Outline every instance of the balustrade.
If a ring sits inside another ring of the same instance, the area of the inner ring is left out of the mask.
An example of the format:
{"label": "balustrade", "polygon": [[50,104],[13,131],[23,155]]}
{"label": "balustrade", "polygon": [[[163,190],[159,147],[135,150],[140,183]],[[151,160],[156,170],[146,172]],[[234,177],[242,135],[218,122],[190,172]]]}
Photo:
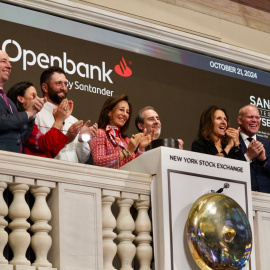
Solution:
{"label": "balustrade", "polygon": [[[49,187],[32,186],[24,183],[26,182],[30,182],[34,185],[34,179],[24,178],[14,176],[14,182],[8,184],[4,182],[0,182],[0,270],[21,270],[33,270],[40,267],[46,267],[46,270],[53,269],[52,264],[47,261],[47,256],[51,243],[51,238],[48,234],[51,228],[51,227],[48,223],[51,217],[51,212],[46,202],[46,196],[51,192]],[[30,209],[25,197],[26,193],[29,189],[31,187],[31,191],[35,198],[34,206]],[[26,258],[26,252],[30,245],[30,241],[37,260],[31,264],[30,260]],[[3,194],[7,186],[14,197],[9,207],[4,199]],[[8,244],[11,249],[14,257],[9,260],[4,257],[4,247]],[[30,226],[35,235],[30,236],[29,230]],[[9,225],[5,218],[8,214],[10,220]],[[7,227],[12,231],[8,234],[5,229]],[[10,177],[6,175],[1,175],[1,179]],[[32,227],[28,221],[29,217],[31,217]],[[50,185],[55,187],[55,184]]]}
{"label": "balustrade", "polygon": [[8,223],[5,219],[5,215],[6,217],[8,213],[8,207],[3,197],[3,193],[6,188],[7,188],[7,184],[4,182],[0,182],[0,265],[8,264],[8,260],[3,256],[3,251],[8,241],[8,234],[5,230],[5,227],[7,227]]}
{"label": "balustrade", "polygon": [[[151,270],[151,264],[153,256],[152,243],[152,224],[149,216],[150,202],[150,190],[151,176],[147,175],[85,165],[58,161],[27,156],[22,160],[19,154],[7,153],[3,155],[0,150],[1,165],[0,170],[0,270],[75,270],[79,269],[130,270]],[[267,265],[268,257],[262,255],[268,248],[267,239],[269,239],[267,228],[269,223],[270,207],[270,194],[253,193],[253,201],[255,224],[254,230],[256,247],[256,257],[260,258],[257,269],[264,269],[262,265]],[[3,195],[5,190],[14,196],[10,203],[5,200]],[[33,195],[34,203],[29,205],[24,196],[29,193]],[[26,256],[26,251],[31,246],[35,259]],[[5,253],[7,245],[13,250],[13,256]]]}
{"label": "balustrade", "polygon": [[[13,199],[9,209],[3,197],[3,193],[8,185],[4,182],[0,182],[0,245],[1,249],[0,260],[0,265],[13,265],[17,267],[24,266],[24,269],[36,269],[32,267],[46,267],[46,269],[52,269],[52,263],[48,261],[47,256],[52,243],[51,237],[49,234],[52,228],[48,223],[51,219],[51,212],[46,201],[47,196],[50,192],[50,188],[45,186],[31,186],[30,190],[34,197],[34,203],[31,210],[25,199],[25,195],[29,188],[28,184],[23,184],[13,183],[8,186],[13,195]],[[138,194],[127,194],[123,193],[123,198],[120,192],[114,191],[103,190],[102,203],[102,224],[103,246],[103,269],[108,270],[125,269],[130,270],[134,269],[133,262],[136,253],[138,262],[140,266],[139,270],[151,270],[150,265],[152,257],[151,236],[151,222],[148,213],[150,205],[149,196],[144,196],[146,200],[135,200],[126,197],[130,197],[139,198]],[[13,252],[14,256],[9,262],[3,255],[3,251],[7,241]],[[31,263],[26,257],[26,251],[31,243],[36,259]],[[121,262],[121,268],[116,268],[112,265],[117,252]],[[119,208],[119,213],[117,219],[112,212],[112,205],[115,201]],[[138,213],[136,221],[132,217],[130,209],[133,205],[137,209]],[[8,235],[4,228],[8,226],[12,231],[9,235],[8,241]],[[8,213],[11,220],[9,224],[4,218]],[[31,227],[28,221],[29,216],[33,224]],[[34,234],[31,236],[28,231],[29,227]],[[138,245],[137,248],[134,243],[135,238]],[[118,246],[114,241],[117,237]],[[116,227],[118,234],[113,231]],[[133,234],[135,229],[137,237]],[[50,187],[56,187],[53,183]]]}
{"label": "balustrade", "polygon": [[[21,155],[5,152],[4,156],[0,150],[0,159],[2,159],[2,166],[0,170],[0,270],[37,270],[94,269],[115,270],[150,269],[152,255],[151,240],[151,222],[148,216],[151,176],[80,164],[72,164],[65,162],[27,156],[21,159]],[[10,202],[5,201],[3,194],[5,190],[9,191]],[[132,217],[131,208],[138,211],[136,220]],[[33,202],[29,203],[26,197],[33,196]],[[7,245],[13,252],[5,252]],[[33,255],[29,256],[29,247],[32,251]],[[116,212],[112,210],[112,206]]]}
{"label": "balustrade", "polygon": [[[139,196],[136,194],[131,194],[115,192],[104,190],[102,199],[103,235],[103,250],[104,270],[125,269],[134,269],[134,258],[136,253],[136,258],[140,267],[135,269],[146,270],[151,270],[150,266],[152,258],[152,249],[151,245],[152,239],[150,235],[151,231],[151,222],[148,213],[150,205],[150,196],[141,196],[141,200],[138,200]],[[112,212],[112,204],[116,202],[119,212],[117,219]],[[136,222],[133,218],[130,210],[133,205],[138,211]],[[113,261],[116,255],[116,252],[120,260],[120,265],[116,269],[113,265]],[[113,239],[117,239],[120,244],[116,245]],[[114,229],[117,229],[118,234],[114,233]],[[135,245],[137,243],[137,248]],[[135,235],[136,232],[137,238]]]}

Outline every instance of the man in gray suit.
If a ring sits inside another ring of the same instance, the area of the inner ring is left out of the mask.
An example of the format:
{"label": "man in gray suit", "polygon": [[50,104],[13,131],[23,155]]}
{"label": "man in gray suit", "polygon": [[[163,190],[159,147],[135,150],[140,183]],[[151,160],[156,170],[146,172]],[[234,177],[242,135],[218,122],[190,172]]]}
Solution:
{"label": "man in gray suit", "polygon": [[16,107],[12,101],[7,98],[6,94],[3,89],[4,84],[8,81],[12,68],[10,62],[8,54],[0,49],[0,150],[4,150],[14,152],[23,152],[23,142],[30,133],[33,127],[34,121],[34,117],[36,113],[40,111],[44,103],[44,99],[36,98],[31,102],[25,112],[18,112]]}

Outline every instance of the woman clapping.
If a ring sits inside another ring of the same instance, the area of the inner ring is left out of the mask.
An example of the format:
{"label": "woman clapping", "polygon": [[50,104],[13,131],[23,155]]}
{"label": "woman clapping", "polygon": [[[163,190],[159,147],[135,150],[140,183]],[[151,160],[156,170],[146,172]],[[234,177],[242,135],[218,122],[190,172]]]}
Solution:
{"label": "woman clapping", "polygon": [[[127,94],[107,99],[103,106],[99,117],[98,124],[99,129],[96,136],[90,140],[91,154],[95,165],[113,168],[118,168],[129,162],[145,151],[145,147],[150,143],[154,135],[154,131],[150,134],[146,136],[144,133],[139,133],[134,135],[129,139],[126,134],[127,128],[128,128],[132,112],[132,107],[128,100]],[[135,155],[135,151],[138,147],[138,151]]]}
{"label": "woman clapping", "polygon": [[245,158],[243,154],[240,146],[239,137],[239,129],[229,128],[229,117],[224,109],[220,108],[216,106],[209,106],[201,115],[198,135],[198,139],[192,143],[192,151],[214,155],[236,159],[245,161]]}

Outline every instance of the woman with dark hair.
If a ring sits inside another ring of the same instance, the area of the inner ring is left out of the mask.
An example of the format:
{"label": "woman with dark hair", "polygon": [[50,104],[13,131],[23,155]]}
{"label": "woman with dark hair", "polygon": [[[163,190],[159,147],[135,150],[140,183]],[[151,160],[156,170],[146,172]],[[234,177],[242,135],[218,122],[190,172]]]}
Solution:
{"label": "woman with dark hair", "polygon": [[[55,109],[54,113],[55,121],[53,126],[46,134],[42,134],[35,123],[30,136],[26,140],[23,144],[25,154],[40,156],[45,157],[54,158],[63,147],[68,143],[74,140],[78,131],[74,126],[71,130],[69,130],[65,136],[61,131],[62,125],[66,118],[72,113],[73,107],[73,102],[66,99],[64,99],[59,106]],[[29,105],[31,101],[37,97],[37,92],[32,83],[28,82],[20,82],[11,87],[7,94],[8,97],[13,101],[17,108],[19,112],[25,111]]]}
{"label": "woman with dark hair", "polygon": [[240,146],[239,137],[239,129],[229,128],[229,117],[225,109],[220,108],[212,105],[205,110],[204,111],[201,116],[198,135],[198,139],[192,143],[192,151],[214,155],[236,159],[245,161],[245,158]]}
{"label": "woman with dark hair", "polygon": [[[125,133],[129,125],[132,112],[132,107],[128,100],[127,95],[122,95],[120,96],[112,97],[106,100],[103,106],[99,117],[98,124],[99,128],[96,137],[92,138],[90,141],[91,152],[94,164],[100,166],[115,168],[119,168],[144,152],[146,147],[151,141],[153,139],[154,133],[147,135],[140,133],[133,135],[130,140]],[[133,152],[139,147],[137,153]]]}

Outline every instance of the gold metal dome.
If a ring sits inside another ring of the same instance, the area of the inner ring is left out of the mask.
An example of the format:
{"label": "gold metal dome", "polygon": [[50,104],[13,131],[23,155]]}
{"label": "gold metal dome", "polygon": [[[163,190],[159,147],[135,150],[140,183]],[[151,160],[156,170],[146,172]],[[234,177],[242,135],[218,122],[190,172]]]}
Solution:
{"label": "gold metal dome", "polygon": [[215,193],[209,193],[199,198],[193,205],[190,211],[186,224],[186,232],[189,249],[195,261],[200,268],[204,270],[239,270],[243,268],[247,262],[250,256],[252,247],[252,234],[250,225],[247,216],[239,204],[231,198],[223,194]]}

